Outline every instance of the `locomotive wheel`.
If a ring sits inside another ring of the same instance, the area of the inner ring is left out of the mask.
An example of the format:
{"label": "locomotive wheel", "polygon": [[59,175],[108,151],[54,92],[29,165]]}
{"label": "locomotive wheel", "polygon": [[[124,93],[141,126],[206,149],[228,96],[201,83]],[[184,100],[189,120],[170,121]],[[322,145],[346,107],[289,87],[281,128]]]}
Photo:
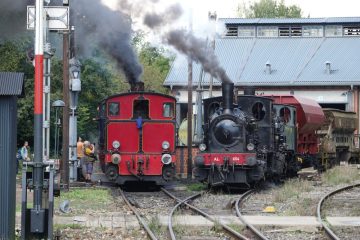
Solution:
{"label": "locomotive wheel", "polygon": [[105,174],[106,174],[107,178],[111,181],[116,181],[116,180],[118,176],[118,166],[114,165],[110,165],[108,166],[107,166]]}

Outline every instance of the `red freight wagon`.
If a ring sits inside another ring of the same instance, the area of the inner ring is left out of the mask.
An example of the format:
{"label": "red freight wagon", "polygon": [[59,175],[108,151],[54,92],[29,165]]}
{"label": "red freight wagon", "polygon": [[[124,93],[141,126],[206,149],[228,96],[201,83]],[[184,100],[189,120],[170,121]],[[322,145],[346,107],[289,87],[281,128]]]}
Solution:
{"label": "red freight wagon", "polygon": [[[275,103],[282,104],[287,104],[295,106],[297,110],[297,129],[298,134],[297,141],[297,153],[306,157],[306,155],[316,160],[316,155],[319,151],[318,146],[318,139],[316,134],[316,130],[320,129],[325,120],[324,112],[319,104],[315,100],[304,98],[297,96],[291,95],[277,96],[268,96],[273,99]],[[304,160],[308,162],[313,160]]]}
{"label": "red freight wagon", "polygon": [[122,94],[111,96],[104,100],[99,107],[99,157],[102,169],[105,173],[109,180],[121,184],[128,182],[139,181],[153,182],[160,185],[173,178],[175,174],[175,140],[176,132],[175,109],[175,98],[167,95],[150,92],[130,92]]}

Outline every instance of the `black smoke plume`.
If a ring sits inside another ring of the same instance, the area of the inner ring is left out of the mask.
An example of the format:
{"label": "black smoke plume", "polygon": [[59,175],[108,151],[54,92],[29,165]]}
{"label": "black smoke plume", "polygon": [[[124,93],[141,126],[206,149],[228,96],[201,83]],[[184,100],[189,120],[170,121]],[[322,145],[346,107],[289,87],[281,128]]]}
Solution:
{"label": "black smoke plume", "polygon": [[26,19],[27,6],[29,3],[29,1],[21,0],[0,0],[0,27],[1,39],[10,39],[14,37],[26,33],[26,26],[27,22]]}
{"label": "black smoke plume", "polygon": [[140,81],[140,76],[142,73],[142,68],[139,62],[136,54],[131,43],[132,38],[131,19],[129,15],[119,11],[113,10],[102,4],[100,0],[77,0],[72,2],[73,15],[76,28],[76,40],[79,54],[91,57],[95,47],[99,47],[116,60],[117,64],[123,71],[129,83],[133,84]]}
{"label": "black smoke plume", "polygon": [[[225,70],[221,67],[217,57],[214,52],[212,48],[208,47],[207,41],[200,39],[196,37],[190,32],[182,30],[171,30],[163,36],[165,42],[170,45],[176,48],[180,52],[191,58],[192,60],[201,64],[204,70],[217,79],[223,82],[231,82],[230,78],[227,75]],[[181,16],[182,12],[180,5],[176,4],[171,6],[163,13],[149,13],[144,16],[144,24],[150,28],[156,30],[163,26],[168,25],[177,20]]]}
{"label": "black smoke plume", "polygon": [[145,25],[151,28],[157,28],[163,26],[172,22],[176,20],[182,15],[183,11],[183,10],[179,4],[175,4],[170,6],[161,15],[153,12],[154,13],[149,13],[145,14],[144,19],[144,21],[143,21]]}
{"label": "black smoke plume", "polygon": [[197,38],[192,34],[183,30],[174,30],[169,32],[165,35],[165,39],[167,43],[175,47],[177,50],[186,55],[196,62],[199,62],[202,66],[205,72],[207,72],[217,79],[223,82],[231,82],[230,78],[227,75],[224,69],[220,65],[216,56],[212,48],[209,48],[207,42],[203,40]]}

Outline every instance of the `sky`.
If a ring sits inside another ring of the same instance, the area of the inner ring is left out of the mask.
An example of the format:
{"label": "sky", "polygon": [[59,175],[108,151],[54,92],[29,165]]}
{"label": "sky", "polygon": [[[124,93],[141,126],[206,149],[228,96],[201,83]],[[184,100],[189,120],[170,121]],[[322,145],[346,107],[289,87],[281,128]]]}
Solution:
{"label": "sky", "polygon": [[[257,0],[157,0],[160,6],[178,2],[182,5],[184,12],[183,17],[178,21],[177,26],[188,27],[192,15],[193,28],[195,32],[201,31],[207,23],[208,19],[208,11],[216,11],[218,18],[227,17],[237,17],[236,10],[238,5],[244,3],[248,4]],[[284,0],[286,5],[290,5],[294,4],[299,6],[303,11],[303,16],[306,17],[347,17],[360,16],[360,0]],[[118,0],[101,0],[110,6],[114,4]]]}

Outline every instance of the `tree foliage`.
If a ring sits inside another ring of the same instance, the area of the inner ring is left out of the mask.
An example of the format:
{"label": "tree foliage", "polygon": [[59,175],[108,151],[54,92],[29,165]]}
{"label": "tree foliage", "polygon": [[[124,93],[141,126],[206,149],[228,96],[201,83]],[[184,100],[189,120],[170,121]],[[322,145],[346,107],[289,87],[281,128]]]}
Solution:
{"label": "tree foliage", "polygon": [[283,0],[279,1],[273,0],[261,0],[258,2],[251,3],[248,8],[245,3],[238,6],[238,14],[240,17],[251,18],[301,18],[302,14],[301,8],[295,5],[286,6]]}
{"label": "tree foliage", "polygon": [[[103,55],[98,50],[98,55],[90,59],[81,59],[81,73],[82,89],[79,96],[79,103],[77,111],[78,121],[78,135],[82,136],[87,139],[94,140],[97,135],[97,122],[93,120],[97,117],[97,107],[101,101],[111,95],[128,91],[130,88],[122,72],[116,66],[112,59]],[[34,87],[34,68],[31,62],[27,58],[27,52],[34,47],[30,39],[24,39],[7,41],[0,43],[0,71],[11,72],[24,72],[26,77],[25,86],[25,97],[18,100],[18,140],[19,146],[24,140],[29,141],[31,146],[33,143],[33,125],[34,120],[33,109]],[[162,85],[170,68],[170,58],[166,57],[166,52],[164,49],[155,47],[144,41],[144,36],[140,36],[134,38],[134,45],[137,49],[140,63],[143,65],[143,73],[142,78],[145,83],[145,90],[150,90],[165,93],[168,91]],[[63,66],[62,61],[54,56],[51,60],[51,101],[62,99]],[[51,108],[51,145],[54,141],[54,137],[55,109]]]}

